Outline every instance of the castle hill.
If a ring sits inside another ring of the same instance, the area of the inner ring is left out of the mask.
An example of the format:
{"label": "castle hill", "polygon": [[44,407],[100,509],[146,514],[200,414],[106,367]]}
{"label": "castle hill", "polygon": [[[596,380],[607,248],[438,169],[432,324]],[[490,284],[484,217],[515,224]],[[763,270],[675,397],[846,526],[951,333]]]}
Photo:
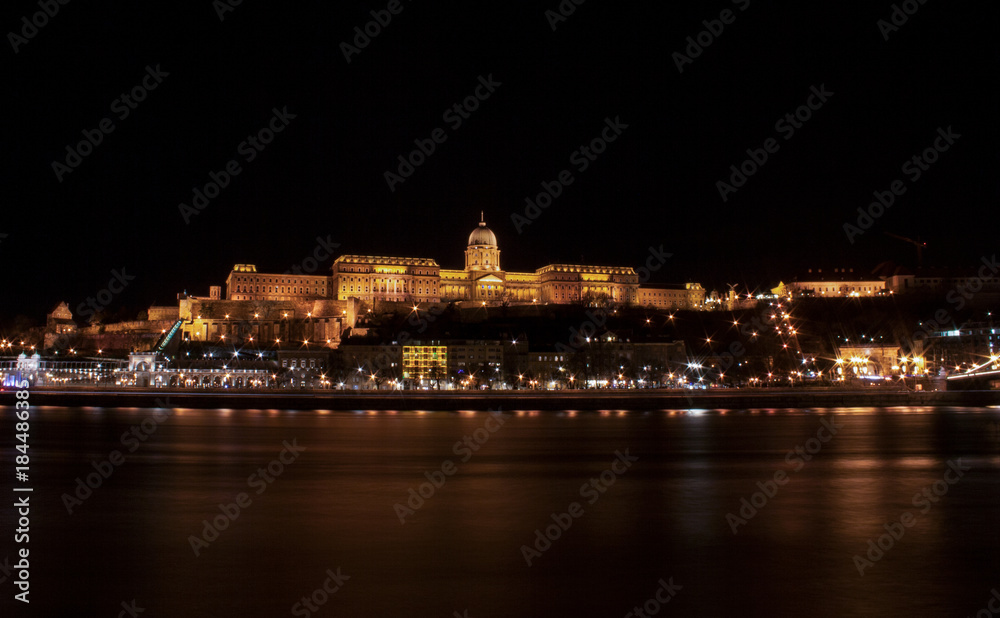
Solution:
{"label": "castle hill", "polygon": [[666,284],[649,281],[671,273],[664,247],[650,247],[648,259],[640,267],[552,263],[527,273],[503,270],[498,239],[482,217],[467,238],[462,269],[445,269],[434,258],[333,254],[336,244],[320,237],[314,254],[286,273],[267,272],[250,263],[235,264],[222,285],[210,287],[207,295],[177,294],[177,305],[150,306],[130,320],[105,309],[129,279],[127,269],[117,270],[105,291],[72,307],[63,301],[48,314],[44,326],[30,326],[25,318],[4,333],[3,384],[9,388],[25,379],[42,390],[130,393],[224,394],[255,393],[300,399],[306,394],[348,397],[393,393],[417,397],[460,395],[463,404],[473,399],[513,400],[536,405],[548,398],[582,398],[580,405],[609,405],[620,398],[670,396],[679,406],[713,396],[737,405],[794,393],[796,401],[865,402],[877,395],[884,402],[937,401],[928,394],[996,389],[1000,340],[989,308],[1000,296],[996,259],[965,270],[915,269],[883,263],[875,270],[809,268],[766,290],[707,290],[698,282]]}

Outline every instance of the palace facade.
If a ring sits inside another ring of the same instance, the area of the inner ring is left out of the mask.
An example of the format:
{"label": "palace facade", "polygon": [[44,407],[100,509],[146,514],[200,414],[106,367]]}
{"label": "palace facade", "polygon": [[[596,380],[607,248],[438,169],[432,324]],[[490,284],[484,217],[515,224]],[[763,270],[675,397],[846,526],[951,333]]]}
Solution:
{"label": "palace facade", "polygon": [[698,284],[690,284],[668,298],[660,285],[654,297],[647,293],[640,297],[639,275],[630,267],[554,264],[543,266],[532,273],[503,271],[496,236],[482,219],[468,237],[463,270],[445,270],[433,259],[383,256],[343,255],[335,259],[330,276],[257,273],[253,264],[237,264],[226,279],[226,299],[246,301],[280,301],[325,299],[342,301],[356,299],[370,303],[379,300],[403,302],[449,302],[454,301],[570,304],[583,301],[603,299],[622,304],[637,304],[679,308],[696,308],[704,301],[704,292]]}

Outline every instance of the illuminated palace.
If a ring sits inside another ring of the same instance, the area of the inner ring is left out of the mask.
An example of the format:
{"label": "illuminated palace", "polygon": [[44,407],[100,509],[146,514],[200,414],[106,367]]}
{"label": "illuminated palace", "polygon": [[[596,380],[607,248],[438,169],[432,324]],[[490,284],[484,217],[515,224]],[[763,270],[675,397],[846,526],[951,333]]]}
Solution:
{"label": "illuminated palace", "polygon": [[257,273],[254,264],[238,264],[228,276],[226,298],[235,301],[286,301],[324,299],[339,301],[354,299],[362,301],[433,302],[467,301],[476,302],[547,303],[564,304],[589,300],[606,299],[616,303],[661,306],[665,308],[698,307],[704,300],[704,290],[699,286],[664,293],[663,286],[644,286],[641,292],[637,273],[630,267],[615,267],[563,264],[550,264],[530,273],[504,271],[501,266],[500,252],[495,235],[483,219],[468,237],[463,270],[442,269],[434,259],[378,256],[343,255],[335,259],[330,276]]}

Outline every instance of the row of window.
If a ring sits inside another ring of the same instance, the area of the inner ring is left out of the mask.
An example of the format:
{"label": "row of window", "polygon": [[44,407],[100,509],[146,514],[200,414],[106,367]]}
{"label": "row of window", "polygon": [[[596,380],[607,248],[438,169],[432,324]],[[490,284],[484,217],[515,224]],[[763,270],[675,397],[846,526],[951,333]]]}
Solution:
{"label": "row of window", "polygon": [[864,291],[868,292],[885,289],[881,287],[863,286],[832,286],[834,287],[823,288],[819,288],[820,294],[825,294],[829,292],[831,294],[837,294],[841,291],[853,292],[856,291],[860,292]]}
{"label": "row of window", "polygon": [[[431,288],[427,288],[419,287],[413,292],[404,289],[399,291],[387,290],[384,286],[380,289],[375,289],[374,292],[379,293],[405,294],[409,293],[422,294],[431,294],[436,293],[436,287],[432,292]],[[348,286],[342,286],[339,292],[349,292],[368,293],[371,291],[367,285],[362,288],[361,284],[357,286],[357,290],[355,290],[355,286],[352,285]]]}
{"label": "row of window", "polygon": [[[313,294],[316,295],[325,294],[325,288],[313,288],[311,293],[308,288],[285,286],[264,286],[263,293]],[[261,286],[255,286],[237,285],[235,291],[238,293],[246,293],[261,292]]]}
{"label": "row of window", "polygon": [[676,291],[669,291],[653,292],[643,291],[642,294],[643,298],[656,296],[661,297],[665,296],[670,297],[686,298],[689,295],[683,291],[678,290]]}
{"label": "row of window", "polygon": [[304,368],[323,368],[325,364],[321,360],[317,366],[316,358],[312,358],[308,359],[282,359],[282,367],[291,368]]}
{"label": "row of window", "polygon": [[300,300],[302,299],[290,296],[271,295],[255,297],[249,294],[243,295],[237,294],[233,294],[230,300],[239,301],[261,300],[276,301],[284,301]]}
{"label": "row of window", "polygon": [[233,283],[249,283],[253,284],[260,283],[267,283],[305,285],[315,284],[317,280],[325,280],[326,276],[317,276],[306,279],[287,279],[267,278],[266,280],[260,276],[238,276],[233,279]]}
{"label": "row of window", "polygon": [[[355,282],[372,282],[373,280],[371,276],[361,277],[346,276],[336,278],[340,281]],[[400,281],[405,282],[410,280],[408,276],[400,275],[400,276],[389,278],[380,278],[374,279],[374,283],[388,283],[394,281]]]}
{"label": "row of window", "polygon": [[[341,272],[362,273],[368,273],[372,272],[372,269],[367,267],[343,267],[337,270]],[[434,275],[438,274],[437,271],[429,269],[417,269],[411,274],[422,275]]]}

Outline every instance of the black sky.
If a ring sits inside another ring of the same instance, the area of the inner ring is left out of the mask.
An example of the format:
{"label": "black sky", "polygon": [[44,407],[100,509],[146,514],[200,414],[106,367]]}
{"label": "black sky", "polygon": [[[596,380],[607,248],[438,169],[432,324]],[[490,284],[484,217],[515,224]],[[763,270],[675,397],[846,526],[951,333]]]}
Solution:
{"label": "black sky", "polygon": [[[544,13],[559,2],[409,2],[348,64],[340,47],[387,2],[265,3],[246,0],[220,20],[212,3],[143,2],[109,7],[70,1],[15,53],[8,34],[3,57],[4,198],[0,259],[7,266],[0,315],[42,314],[62,299],[74,305],[104,288],[115,269],[136,277],[114,302],[128,308],[173,303],[181,290],[204,295],[210,285],[221,285],[233,263],[249,262],[266,271],[284,271],[312,253],[319,235],[340,243],[340,252],[431,257],[447,268],[461,268],[465,240],[482,210],[499,239],[505,269],[526,271],[556,261],[641,266],[651,245],[673,253],[654,281],[772,285],[813,263],[869,269],[887,258],[911,266],[915,249],[884,232],[926,240],[926,264],[962,266],[996,252],[997,63],[995,3],[926,3],[886,40],[876,23],[892,14],[892,3],[779,2],[637,3],[585,2],[553,31]],[[842,227],[895,179],[905,180],[907,192],[852,245]],[[564,169],[572,169],[575,181],[520,235],[510,217]],[[721,200],[715,184],[772,136],[781,147],[727,202]],[[185,223],[177,207],[235,157],[243,169],[208,207]],[[390,191],[383,174],[440,126],[448,137],[404,184]],[[914,183],[901,172],[901,164],[933,143],[938,129],[951,126],[962,137]],[[105,117],[116,127],[61,183],[51,167]],[[672,57],[726,8],[736,19],[680,74]],[[583,173],[570,164],[570,153],[600,134],[608,117],[629,125]],[[774,125],[822,85],[834,95],[787,141]],[[296,118],[250,163],[237,148],[284,107]],[[502,84],[455,130],[441,113],[474,92],[481,75]],[[169,75],[123,120],[111,104],[157,66]],[[19,33],[39,4],[20,1],[5,4],[0,21],[5,32]]]}

